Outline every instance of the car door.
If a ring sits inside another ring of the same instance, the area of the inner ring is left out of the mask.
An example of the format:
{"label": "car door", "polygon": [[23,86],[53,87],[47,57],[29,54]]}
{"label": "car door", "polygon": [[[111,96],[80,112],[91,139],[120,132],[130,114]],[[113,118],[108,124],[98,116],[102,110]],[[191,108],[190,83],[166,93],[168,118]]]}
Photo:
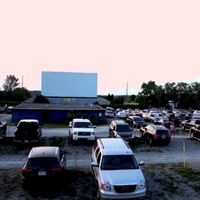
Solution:
{"label": "car door", "polygon": [[101,148],[97,147],[94,153],[94,156],[92,162],[95,162],[99,165],[97,166],[93,166],[92,168],[92,172],[94,177],[97,182],[98,182],[99,172],[100,165],[101,155],[100,149]]}

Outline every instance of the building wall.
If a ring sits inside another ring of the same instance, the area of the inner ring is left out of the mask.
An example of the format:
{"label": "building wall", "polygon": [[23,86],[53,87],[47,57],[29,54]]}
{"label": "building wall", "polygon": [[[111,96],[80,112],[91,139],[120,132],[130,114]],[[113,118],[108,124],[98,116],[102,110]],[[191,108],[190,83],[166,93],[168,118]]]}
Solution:
{"label": "building wall", "polygon": [[100,111],[90,110],[78,110],[74,111],[58,110],[25,110],[19,109],[21,110],[13,110],[12,115],[12,122],[17,122],[22,119],[28,118],[37,119],[42,123],[52,123],[63,122],[67,119],[68,115],[74,114],[72,115],[92,116],[98,121],[104,121],[105,119],[105,111],[101,110]]}
{"label": "building wall", "polygon": [[97,73],[85,73],[65,72],[51,72],[43,71],[42,74],[42,83],[41,90],[42,88],[41,94],[46,97],[97,97]]}

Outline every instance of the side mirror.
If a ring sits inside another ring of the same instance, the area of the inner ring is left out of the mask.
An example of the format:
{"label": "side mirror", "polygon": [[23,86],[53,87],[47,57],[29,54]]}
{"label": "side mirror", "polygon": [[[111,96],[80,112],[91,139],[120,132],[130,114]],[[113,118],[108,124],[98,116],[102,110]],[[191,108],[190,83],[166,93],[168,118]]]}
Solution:
{"label": "side mirror", "polygon": [[141,166],[145,164],[145,162],[143,161],[139,161],[139,166]]}
{"label": "side mirror", "polygon": [[98,167],[98,163],[97,162],[93,162],[90,164],[94,167]]}

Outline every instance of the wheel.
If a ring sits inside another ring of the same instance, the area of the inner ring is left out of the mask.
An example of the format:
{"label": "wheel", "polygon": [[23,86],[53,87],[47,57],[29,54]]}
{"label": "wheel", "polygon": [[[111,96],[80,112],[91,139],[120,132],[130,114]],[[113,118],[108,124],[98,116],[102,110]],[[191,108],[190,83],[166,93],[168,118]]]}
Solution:
{"label": "wheel", "polygon": [[190,139],[194,139],[194,135],[193,131],[190,130]]}
{"label": "wheel", "polygon": [[149,144],[152,145],[153,145],[153,140],[150,136],[149,140]]}
{"label": "wheel", "polygon": [[101,200],[100,195],[99,189],[97,189],[97,193],[96,200]]}

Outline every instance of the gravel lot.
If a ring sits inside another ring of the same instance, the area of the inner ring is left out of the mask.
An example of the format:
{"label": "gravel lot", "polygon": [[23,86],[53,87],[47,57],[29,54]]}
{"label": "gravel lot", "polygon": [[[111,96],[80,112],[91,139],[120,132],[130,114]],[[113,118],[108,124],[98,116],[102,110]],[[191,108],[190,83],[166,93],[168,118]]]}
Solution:
{"label": "gravel lot", "polygon": [[[58,136],[60,137],[48,137],[44,136],[40,145],[48,145],[59,146],[68,152],[67,155],[67,172],[63,182],[58,188],[57,185],[46,183],[46,184],[34,186],[31,190],[23,190],[21,186],[21,168],[31,148],[30,145],[19,149],[12,145],[12,137],[0,145],[0,200],[10,199],[15,200],[39,199],[43,200],[48,199],[89,200],[95,199],[96,193],[90,168],[90,159],[92,143],[72,145],[66,137]],[[147,144],[138,144],[132,146],[138,160],[138,161],[143,160],[145,164],[142,169],[147,181],[147,191],[146,200],[195,200],[199,199],[200,193],[200,157],[198,153],[200,150],[200,142],[195,140],[190,140],[188,137],[188,132],[179,131],[176,135],[172,137],[171,143],[167,146],[150,146]]]}
{"label": "gravel lot", "polygon": [[[68,162],[67,164],[68,170],[66,174],[65,181],[58,187],[49,184],[36,186],[32,189],[27,191],[21,188],[21,168],[24,161],[31,148],[30,146],[19,149],[13,146],[11,140],[9,140],[5,143],[0,145],[0,193],[1,191],[0,199],[67,199],[72,200],[95,199],[96,193],[96,189],[94,186],[90,168],[90,159],[92,143],[72,145],[66,137],[44,137],[42,141],[41,145],[48,145],[59,146],[68,152],[67,156]],[[187,132],[179,132],[172,140],[168,146],[157,146],[153,147],[146,144],[139,144],[132,147],[136,155],[137,159],[145,161],[145,164],[142,168],[147,181],[147,200],[162,200],[166,199],[170,200],[174,199],[179,200],[194,200],[199,199],[200,191],[200,156],[196,153],[200,151],[200,145],[199,141],[191,140],[187,138]],[[185,155],[183,150],[185,145]]]}

